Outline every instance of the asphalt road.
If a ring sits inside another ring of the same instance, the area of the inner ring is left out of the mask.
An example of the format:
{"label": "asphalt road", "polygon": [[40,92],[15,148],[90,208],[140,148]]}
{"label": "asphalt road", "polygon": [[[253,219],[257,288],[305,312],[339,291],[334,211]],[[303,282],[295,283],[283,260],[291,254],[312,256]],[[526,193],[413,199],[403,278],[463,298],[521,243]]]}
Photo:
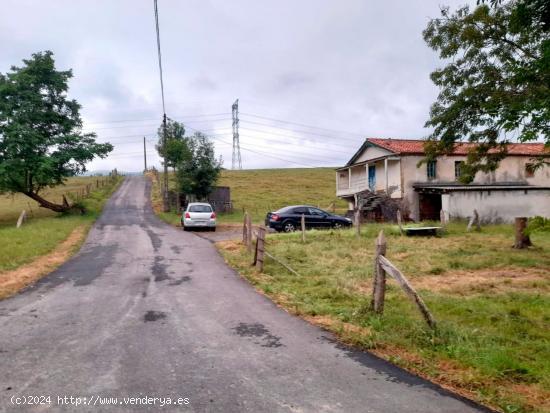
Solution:
{"label": "asphalt road", "polygon": [[[226,265],[210,241],[161,223],[153,214],[148,201],[148,184],[141,176],[126,179],[108,203],[100,219],[96,222],[80,252],[71,260],[33,287],[14,297],[0,302],[0,412],[34,411],[98,411],[271,412],[463,412],[483,411],[478,407],[364,352],[354,351],[337,343],[332,335],[284,312],[255,290]],[[139,397],[142,404],[147,402],[143,397],[188,398],[190,404],[166,407],[137,405],[100,406],[98,397]],[[37,405],[14,406],[11,401],[12,396],[31,396],[50,396],[51,404]],[[86,403],[97,403],[93,406],[57,405],[58,396],[86,397]]]}

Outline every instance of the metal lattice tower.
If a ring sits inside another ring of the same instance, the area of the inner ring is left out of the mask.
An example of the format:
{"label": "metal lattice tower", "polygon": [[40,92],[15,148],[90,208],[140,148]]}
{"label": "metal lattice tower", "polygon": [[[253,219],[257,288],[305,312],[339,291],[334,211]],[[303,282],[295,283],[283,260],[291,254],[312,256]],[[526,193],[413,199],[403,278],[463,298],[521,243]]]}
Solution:
{"label": "metal lattice tower", "polygon": [[239,135],[239,129],[238,106],[238,99],[232,104],[232,115],[233,123],[232,121],[233,133],[233,141],[232,164],[232,168],[233,170],[237,169],[242,170],[242,164],[240,148]]}

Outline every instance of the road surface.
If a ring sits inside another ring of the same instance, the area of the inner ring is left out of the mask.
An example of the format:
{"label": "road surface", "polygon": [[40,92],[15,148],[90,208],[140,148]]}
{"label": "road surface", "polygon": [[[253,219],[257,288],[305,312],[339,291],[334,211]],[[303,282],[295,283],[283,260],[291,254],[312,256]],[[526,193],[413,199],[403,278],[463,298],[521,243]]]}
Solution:
{"label": "road surface", "polygon": [[[108,203],[102,215],[91,230],[80,252],[64,265],[31,288],[16,296],[0,302],[0,412],[32,411],[126,412],[141,411],[226,412],[474,412],[482,409],[367,353],[352,350],[337,343],[332,335],[285,312],[257,292],[226,265],[210,241],[161,223],[153,214],[148,199],[149,184],[143,177],[128,177]],[[22,403],[30,395],[43,397],[34,401],[46,404],[15,406],[12,402]],[[161,407],[161,398],[180,404]],[[122,397],[135,397],[134,403]],[[118,406],[103,405],[108,401]]]}

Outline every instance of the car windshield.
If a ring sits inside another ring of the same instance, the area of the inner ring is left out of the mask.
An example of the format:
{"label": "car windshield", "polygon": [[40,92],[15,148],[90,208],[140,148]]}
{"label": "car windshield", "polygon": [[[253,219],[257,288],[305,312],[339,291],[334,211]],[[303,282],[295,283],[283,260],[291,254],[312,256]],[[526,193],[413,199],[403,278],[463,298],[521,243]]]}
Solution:
{"label": "car windshield", "polygon": [[188,212],[192,212],[205,213],[212,212],[212,210],[211,206],[207,205],[192,205],[188,207]]}

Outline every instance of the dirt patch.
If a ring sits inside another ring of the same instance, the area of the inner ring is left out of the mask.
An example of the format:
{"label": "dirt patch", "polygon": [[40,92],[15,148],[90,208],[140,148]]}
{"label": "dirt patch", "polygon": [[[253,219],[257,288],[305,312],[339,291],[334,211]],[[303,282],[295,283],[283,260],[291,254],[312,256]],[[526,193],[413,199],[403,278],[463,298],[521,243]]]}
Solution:
{"label": "dirt patch", "polygon": [[79,246],[86,235],[87,229],[85,224],[74,229],[69,236],[50,253],[40,257],[28,264],[23,265],[14,270],[0,272],[0,299],[10,296],[38,280],[55,269],[69,259],[75,251],[75,247]]}
{"label": "dirt patch", "polygon": [[[496,294],[510,292],[531,292],[535,289],[541,291],[550,291],[550,270],[534,268],[506,268],[504,269],[495,269],[468,271],[453,271],[438,275],[423,276],[410,278],[411,285],[419,290],[427,290],[440,293],[466,296],[490,292]],[[353,287],[353,290],[366,294],[372,294],[372,281],[368,280]],[[390,277],[389,282],[395,283]]]}
{"label": "dirt patch", "polygon": [[526,268],[507,268],[503,269],[499,269],[468,271],[455,271],[441,275],[425,276],[415,278],[411,281],[414,286],[419,289],[424,289],[437,292],[467,295],[486,292],[490,291],[495,293],[499,293],[511,291],[528,291],[532,292],[534,288],[545,290],[550,290],[550,272],[548,269]]}

